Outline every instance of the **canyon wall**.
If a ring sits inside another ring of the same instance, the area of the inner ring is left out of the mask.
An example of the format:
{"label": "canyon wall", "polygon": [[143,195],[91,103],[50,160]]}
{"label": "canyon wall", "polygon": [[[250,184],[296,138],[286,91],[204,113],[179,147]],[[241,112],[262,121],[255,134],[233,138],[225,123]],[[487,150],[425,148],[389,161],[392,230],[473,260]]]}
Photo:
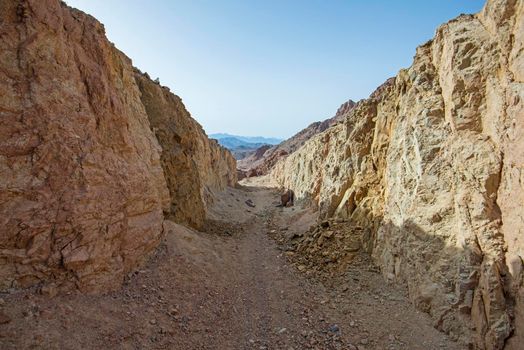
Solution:
{"label": "canyon wall", "polygon": [[351,221],[368,229],[370,240],[367,245],[387,280],[407,284],[410,297],[418,308],[430,314],[436,327],[456,339],[480,349],[517,349],[524,341],[524,293],[522,271],[524,223],[522,216],[524,201],[524,0],[495,0],[488,2],[479,15],[463,15],[439,27],[434,39],[418,48],[412,66],[386,82],[366,100],[360,101],[343,123],[332,127],[308,141],[298,150],[276,164],[270,175],[281,186],[292,188],[299,198],[309,198],[318,207],[320,218],[334,217]]}
{"label": "canyon wall", "polygon": [[[205,203],[211,200],[211,192],[235,183],[235,164],[230,154],[208,139],[198,124],[191,119],[178,98],[137,73],[130,60],[106,39],[103,26],[92,17],[69,7],[57,0],[7,1],[0,2],[0,216],[0,290],[52,283],[61,289],[77,288],[91,292],[111,290],[120,287],[126,274],[140,264],[157,246],[162,238],[164,213],[181,222],[199,226],[205,214]],[[188,194],[173,190],[173,182],[188,185]],[[148,101],[165,102],[157,111]],[[198,218],[193,221],[188,218],[190,212]],[[196,198],[189,197],[193,193],[200,193]],[[151,127],[167,128],[162,131]]]}
{"label": "canyon wall", "polygon": [[137,70],[135,76],[141,94],[141,98],[153,130],[162,146],[161,160],[170,194],[170,207],[167,216],[177,222],[186,224],[199,229],[204,222],[207,204],[212,200],[212,193],[236,184],[236,161],[229,151],[218,145],[216,140],[208,139],[200,125],[192,118],[179,97],[171,93],[167,87],[163,87],[156,83]]}

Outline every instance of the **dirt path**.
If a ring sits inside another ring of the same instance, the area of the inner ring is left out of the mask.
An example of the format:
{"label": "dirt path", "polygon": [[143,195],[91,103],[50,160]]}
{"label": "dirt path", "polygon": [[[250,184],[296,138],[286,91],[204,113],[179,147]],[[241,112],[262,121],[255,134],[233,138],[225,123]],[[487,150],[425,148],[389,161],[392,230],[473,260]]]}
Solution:
{"label": "dirt path", "polygon": [[[167,237],[157,253],[145,267],[129,277],[122,290],[101,296],[63,295],[50,298],[29,290],[0,295],[1,313],[11,321],[0,325],[0,349],[9,349],[287,349],[460,349],[458,345],[434,329],[425,315],[417,312],[406,299],[403,291],[385,284],[381,276],[367,260],[350,266],[344,275],[320,281],[296,269],[288,260],[289,254],[269,234],[289,233],[290,228],[300,229],[313,222],[309,211],[298,208],[275,209],[276,193],[262,188],[229,189],[220,195],[211,211],[211,220],[205,233],[195,232],[173,223],[166,223]],[[256,205],[253,209],[244,202],[249,199]]]}

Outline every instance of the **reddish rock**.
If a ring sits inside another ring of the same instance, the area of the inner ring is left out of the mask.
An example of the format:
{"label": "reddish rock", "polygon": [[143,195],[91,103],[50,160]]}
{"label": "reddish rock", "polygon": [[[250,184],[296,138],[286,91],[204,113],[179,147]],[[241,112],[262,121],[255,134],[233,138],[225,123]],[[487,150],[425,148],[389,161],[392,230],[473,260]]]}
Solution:
{"label": "reddish rock", "polygon": [[103,26],[93,18],[56,0],[2,1],[0,7],[2,26],[0,65],[0,199],[0,288],[25,287],[51,277],[66,280],[84,290],[114,289],[120,285],[126,272],[138,264],[158,243],[162,230],[162,209],[167,203],[168,195],[159,157],[159,145],[149,127],[147,116],[140,100],[130,60],[121,53],[105,38]]}
{"label": "reddish rock", "polygon": [[[183,222],[197,225],[202,222],[206,203],[212,200],[212,192],[236,182],[234,160],[229,153],[208,139],[202,129],[189,115],[178,97],[136,73],[129,59],[106,39],[103,25],[90,16],[69,7],[57,0],[7,1],[0,2],[1,43],[0,72],[0,290],[15,287],[26,287],[42,282],[56,282],[58,290],[73,288],[91,292],[104,291],[119,288],[126,274],[140,264],[157,246],[163,234],[163,212]],[[164,133],[155,130],[165,151],[163,151],[151,127],[168,127]],[[166,102],[158,107],[158,116],[147,100]],[[149,87],[140,90],[136,80]],[[172,144],[165,141],[166,136],[174,139]],[[188,218],[192,213],[196,218],[193,223]],[[179,191],[172,191],[175,183]]]}
{"label": "reddish rock", "polygon": [[294,205],[295,195],[293,191],[289,189],[282,194],[281,195],[281,205],[284,207],[289,207]]}

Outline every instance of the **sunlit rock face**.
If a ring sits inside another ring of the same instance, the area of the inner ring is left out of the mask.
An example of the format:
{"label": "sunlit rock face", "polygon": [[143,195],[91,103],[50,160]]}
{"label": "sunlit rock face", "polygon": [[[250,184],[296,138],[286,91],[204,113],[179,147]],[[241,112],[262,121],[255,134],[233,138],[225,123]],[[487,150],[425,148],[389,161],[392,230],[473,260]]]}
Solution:
{"label": "sunlit rock face", "polygon": [[[173,216],[181,222],[198,225],[202,222],[206,203],[212,199],[212,191],[236,182],[234,161],[230,154],[208,139],[196,122],[191,119],[178,98],[152,82],[138,75],[128,58],[114,47],[105,36],[103,25],[90,16],[69,7],[57,0],[6,1],[0,1],[0,154],[0,290],[50,283],[56,283],[60,289],[76,288],[90,292],[106,291],[120,287],[127,273],[143,262],[158,245],[163,235],[164,214]],[[167,152],[184,153],[184,157],[167,158],[161,147],[171,146],[151,128],[157,124],[176,129],[182,139],[194,138]],[[171,190],[172,181],[187,184],[189,179],[198,179],[190,190],[201,195],[190,200]],[[153,115],[146,103],[147,98],[168,101],[164,112],[168,117]],[[152,85],[149,97],[138,86]],[[189,211],[197,217],[193,222],[186,218]],[[186,167],[187,158],[193,158],[193,163]]]}
{"label": "sunlit rock face", "polygon": [[434,39],[419,47],[412,66],[386,82],[366,100],[360,101],[343,124],[336,125],[308,141],[297,151],[275,165],[270,175],[281,185],[293,189],[299,198],[308,197],[318,206],[320,217],[336,217],[350,220],[368,229],[373,256],[388,280],[406,283],[412,300],[417,307],[431,315],[437,328],[464,342],[481,349],[518,348],[524,341],[524,293],[521,270],[524,253],[524,222],[522,218],[524,207],[524,57],[524,1],[488,1],[481,13],[474,15],[463,15],[439,27]]}

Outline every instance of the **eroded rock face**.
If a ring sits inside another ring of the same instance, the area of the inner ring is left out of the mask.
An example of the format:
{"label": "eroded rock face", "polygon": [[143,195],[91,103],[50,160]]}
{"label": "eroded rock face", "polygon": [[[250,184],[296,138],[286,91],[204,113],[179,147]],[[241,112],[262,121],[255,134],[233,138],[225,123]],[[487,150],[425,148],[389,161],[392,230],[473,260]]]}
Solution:
{"label": "eroded rock face", "polygon": [[159,146],[152,132],[136,86],[130,61],[106,40],[102,25],[92,18],[55,1],[1,1],[0,8],[2,23],[0,68],[0,214],[0,288],[25,287],[50,278],[69,281],[83,290],[113,289],[120,285],[126,272],[157,246],[162,231],[162,209],[167,204],[168,196],[159,157]]}
{"label": "eroded rock face", "polygon": [[[163,212],[174,215],[176,219],[196,225],[200,222],[211,192],[234,182],[234,161],[228,153],[206,137],[201,128],[189,116],[178,98],[136,74],[130,60],[106,39],[103,26],[93,18],[56,0],[7,1],[0,2],[0,213],[0,290],[56,282],[58,290],[74,288],[90,292],[105,291],[118,288],[127,273],[141,263],[158,244],[163,234]],[[190,194],[200,193],[200,197],[189,201],[185,194],[171,190],[173,182],[186,185]],[[168,128],[163,133],[155,130],[163,146],[173,148],[164,153],[151,128],[156,125]],[[159,116],[147,103],[148,98],[161,103]],[[181,141],[166,142],[164,135],[177,139],[173,129],[180,134]],[[193,223],[185,219],[189,211],[198,218]],[[147,95],[148,88],[140,90],[137,81],[143,86],[155,85]]]}
{"label": "eroded rock face", "polygon": [[170,194],[170,207],[167,216],[179,223],[184,223],[196,228],[201,228],[204,222],[207,206],[212,200],[212,193],[224,190],[226,186],[234,186],[237,181],[236,161],[229,151],[219,145],[216,140],[208,139],[201,126],[192,118],[179,97],[171,93],[168,88],[162,87],[141,73],[136,71],[135,76],[141,95],[141,99],[144,105],[152,127],[162,147],[161,160]]}
{"label": "eroded rock face", "polygon": [[385,83],[369,99],[359,102],[343,124],[336,125],[306,142],[304,146],[276,165],[270,174],[282,186],[293,189],[298,197],[310,197],[318,206],[321,218],[338,217],[372,229],[371,240],[373,255],[388,280],[407,283],[413,304],[432,315],[437,328],[466,343],[473,343],[479,349],[519,348],[524,340],[522,270],[524,222],[520,219],[524,208],[524,189],[522,171],[524,164],[523,130],[524,66],[523,50],[524,2],[520,1],[489,1],[481,13],[475,16],[463,15],[439,28],[434,39],[418,48],[413,65]]}

